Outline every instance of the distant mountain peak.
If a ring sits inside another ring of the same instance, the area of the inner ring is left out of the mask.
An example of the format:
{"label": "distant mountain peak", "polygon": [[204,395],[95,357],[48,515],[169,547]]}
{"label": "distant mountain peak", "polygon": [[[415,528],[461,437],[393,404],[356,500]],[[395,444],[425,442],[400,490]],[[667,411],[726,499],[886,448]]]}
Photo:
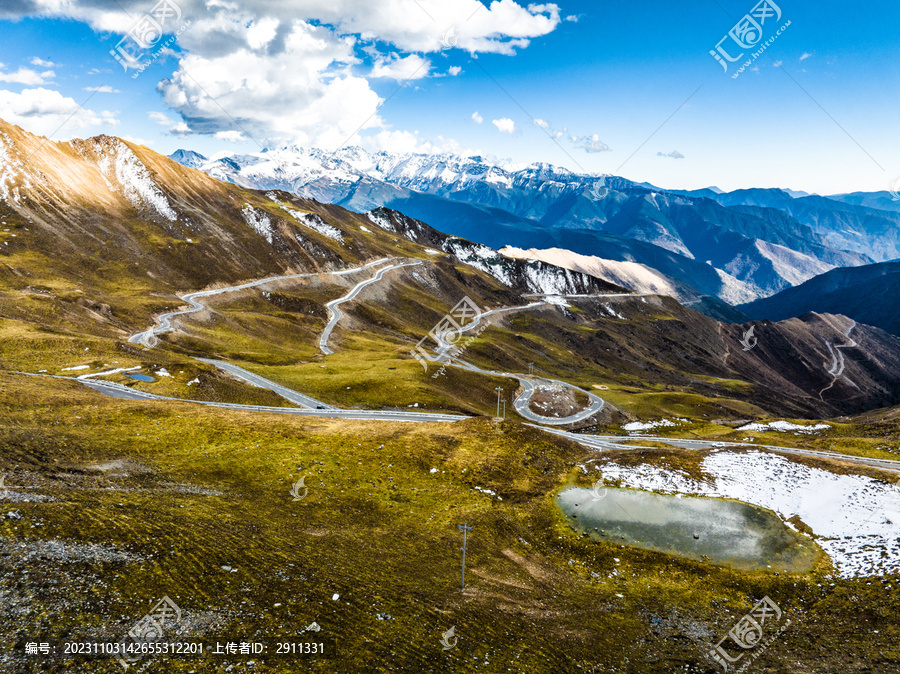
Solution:
{"label": "distant mountain peak", "polygon": [[192,150],[178,149],[169,156],[169,158],[189,168],[199,168],[205,164],[208,160],[205,156]]}

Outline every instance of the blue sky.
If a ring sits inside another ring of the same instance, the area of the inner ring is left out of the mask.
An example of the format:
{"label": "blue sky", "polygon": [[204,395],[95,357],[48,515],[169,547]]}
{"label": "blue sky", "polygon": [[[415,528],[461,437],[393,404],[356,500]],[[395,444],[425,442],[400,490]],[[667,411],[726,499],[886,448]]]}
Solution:
{"label": "blue sky", "polygon": [[[762,27],[762,42],[776,38],[750,67],[733,78],[742,58],[725,71],[709,53],[756,4],[751,0],[700,0],[690,5],[655,0],[641,3],[567,2],[531,6],[509,0],[483,5],[474,0],[383,0],[379,2],[299,0],[180,0],[162,21],[167,34],[142,55],[142,60],[166,42],[170,46],[143,71],[125,70],[109,53],[159,0],[77,0],[61,10],[51,0],[20,0],[14,9],[0,9],[4,40],[0,44],[0,117],[56,139],[109,133],[140,142],[166,154],[182,146],[210,155],[220,152],[255,152],[262,146],[295,143],[334,149],[348,142],[373,149],[470,152],[512,163],[550,162],[578,171],[610,173],[671,188],[784,187],[821,193],[888,189],[900,176],[900,43],[895,37],[900,11],[896,3],[875,1],[859,9],[832,0],[798,3],[779,0]],[[742,50],[728,37],[724,50],[735,56]]]}

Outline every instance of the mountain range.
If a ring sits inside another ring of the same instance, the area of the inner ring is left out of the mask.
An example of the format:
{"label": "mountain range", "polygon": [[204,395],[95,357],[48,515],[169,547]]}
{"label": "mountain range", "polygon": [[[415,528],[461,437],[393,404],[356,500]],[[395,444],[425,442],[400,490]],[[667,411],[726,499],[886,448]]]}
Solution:
{"label": "mountain range", "polygon": [[[736,305],[767,297],[835,268],[859,266],[900,257],[900,211],[875,209],[886,197],[854,195],[829,198],[781,190],[744,190],[726,193],[713,189],[693,191],[666,190],[608,175],[579,174],[553,165],[504,166],[477,156],[371,153],[354,146],[333,153],[297,147],[285,147],[252,154],[222,155],[210,158],[182,149],[171,158],[217,178],[254,189],[279,189],[360,212],[386,206],[433,225],[437,229],[499,249],[507,246],[538,251],[558,249],[612,263],[629,262],[647,266],[684,290],[687,302],[708,296]],[[725,316],[720,304],[708,308],[718,317]]]}

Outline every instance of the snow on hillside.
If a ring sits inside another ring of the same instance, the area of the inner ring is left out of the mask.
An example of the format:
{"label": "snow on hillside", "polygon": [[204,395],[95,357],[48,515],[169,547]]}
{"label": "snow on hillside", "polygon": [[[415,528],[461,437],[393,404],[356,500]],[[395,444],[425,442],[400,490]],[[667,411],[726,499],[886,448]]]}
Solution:
{"label": "snow on hillside", "polygon": [[321,217],[315,214],[305,213],[290,209],[285,209],[289,214],[306,227],[336,241],[343,243],[344,239],[340,230],[324,222]]}
{"label": "snow on hillside", "polygon": [[456,257],[461,261],[492,276],[508,287],[522,285],[529,293],[558,296],[581,293],[590,280],[579,272],[536,261],[516,261],[487,246],[462,240],[455,237],[449,237],[442,244],[442,249]]}
{"label": "snow on hillside", "polygon": [[266,196],[304,226],[325,236],[341,243],[344,243],[344,238],[340,230],[324,222],[321,217],[315,214],[307,213],[290,208],[279,200],[275,192],[269,191]]}
{"label": "snow on hillside", "polygon": [[826,430],[832,427],[828,424],[801,425],[782,420],[765,423],[750,423],[738,428],[737,431],[750,431],[763,432],[773,430],[780,432],[789,432],[809,434],[821,430]]}
{"label": "snow on hillside", "polygon": [[525,250],[506,245],[499,253],[509,258],[541,261],[559,267],[587,274],[636,291],[641,293],[667,295],[682,301],[697,300],[697,295],[686,289],[684,285],[645,265],[633,262],[610,260],[594,256],[581,255],[568,250],[556,248],[541,250],[533,249]]}
{"label": "snow on hillside", "polygon": [[496,278],[502,283],[508,286],[512,287],[511,269],[509,265],[504,265],[504,261],[497,251],[482,244],[475,244],[453,237],[444,240],[442,247],[444,251],[453,255],[459,260]]}
{"label": "snow on hillside", "polygon": [[111,142],[100,140],[94,140],[94,148],[99,156],[98,166],[109,187],[115,189],[111,181],[114,179],[121,188],[123,194],[137,210],[154,210],[160,215],[173,222],[177,220],[177,215],[166,197],[153,181],[148,170],[133,152],[121,140],[116,139]]}
{"label": "snow on hillside", "polygon": [[530,264],[524,268],[525,279],[528,289],[535,293],[551,295],[558,295],[575,294],[577,286],[575,275],[571,270],[551,267],[546,265],[541,266]]}
{"label": "snow on hillside", "polygon": [[13,140],[5,133],[1,133],[0,138],[0,200],[10,203],[18,204],[20,196],[19,191],[18,178],[21,177],[21,187],[30,188],[30,183],[23,164],[11,155],[15,152]]}
{"label": "snow on hillside", "polygon": [[396,232],[396,229],[387,216],[375,210],[366,213],[366,215],[372,223],[386,231],[392,232]]}
{"label": "snow on hillside", "polygon": [[831,558],[839,574],[845,578],[900,573],[900,487],[871,478],[857,475],[842,475],[796,463],[780,455],[750,451],[743,454],[720,449],[708,455],[701,464],[702,470],[713,477],[704,481],[695,480],[676,472],[644,464],[635,468],[609,462],[598,468],[605,480],[621,480],[621,486],[659,492],[733,499],[773,510],[785,521],[796,515],[813,530],[817,542]]}
{"label": "snow on hillside", "polygon": [[264,237],[269,244],[273,244],[273,226],[267,214],[261,211],[258,211],[248,204],[246,204],[242,211],[245,222],[260,235]]}

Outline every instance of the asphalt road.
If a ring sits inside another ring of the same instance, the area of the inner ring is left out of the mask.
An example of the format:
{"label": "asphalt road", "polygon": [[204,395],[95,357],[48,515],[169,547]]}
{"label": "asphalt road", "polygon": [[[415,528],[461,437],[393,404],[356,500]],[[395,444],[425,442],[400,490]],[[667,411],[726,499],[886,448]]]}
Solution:
{"label": "asphalt road", "polygon": [[834,460],[900,473],[900,461],[895,461],[852,456],[844,454],[753,443],[710,441],[652,436],[606,436],[584,435],[553,429],[542,429],[574,441],[591,448],[603,451],[627,449],[651,449],[651,447],[623,444],[629,441],[642,440],[660,443],[686,449],[750,448],[763,449],[785,454]]}
{"label": "asphalt road", "polygon": [[[131,336],[128,341],[152,348],[153,346],[152,340],[156,336],[173,329],[171,319],[203,310],[207,306],[197,301],[197,299],[254,288],[274,282],[319,276],[319,273],[306,273],[302,274],[272,277],[235,286],[187,294],[181,299],[190,304],[192,308],[163,314],[156,318],[157,325],[150,329]],[[328,275],[344,275],[362,271],[395,258],[383,258],[360,267],[334,272],[327,272]]]}
{"label": "asphalt road", "polygon": [[[516,379],[524,390],[513,402],[513,407],[518,414],[529,421],[546,425],[567,425],[580,422],[593,416],[603,410],[606,401],[591,393],[582,390],[590,399],[590,405],[579,413],[565,417],[555,418],[538,415],[530,410],[529,404],[537,386],[543,383],[559,384],[566,388],[573,388],[570,384],[557,380],[533,377],[529,375],[486,370],[459,359],[455,359],[451,364],[462,369],[482,374]],[[551,306],[550,302],[540,301],[517,307],[510,307],[492,310],[478,314],[459,333],[469,332],[479,325],[483,319],[493,315],[531,309],[544,306]],[[437,335],[439,355],[446,357],[454,345],[447,341],[446,336],[457,331],[449,331]],[[597,295],[577,297],[633,297],[641,295],[627,294],[619,295]]]}
{"label": "asphalt road", "polygon": [[349,410],[331,408],[327,409],[290,408],[246,405],[174,398],[138,391],[116,383],[96,380],[82,380],[72,377],[16,372],[23,375],[67,380],[77,382],[110,397],[131,400],[161,400],[237,410],[251,411],[290,415],[342,419],[391,421],[400,422],[453,422],[467,419],[470,417],[460,415],[420,412]]}
{"label": "asphalt road", "polygon": [[309,409],[337,409],[332,406],[288,388],[225,361],[201,358],[194,359],[217,367],[254,386],[272,391],[289,401],[301,407]]}
{"label": "asphalt road", "polygon": [[337,307],[341,304],[351,301],[356,298],[360,291],[367,286],[380,281],[386,272],[404,267],[421,265],[422,261],[415,261],[390,266],[378,271],[374,277],[358,284],[346,295],[339,299],[328,302],[325,306],[331,314],[331,318],[325,329],[319,339],[319,348],[326,355],[330,355],[334,353],[327,345],[329,339],[333,330],[342,317],[342,313]]}

